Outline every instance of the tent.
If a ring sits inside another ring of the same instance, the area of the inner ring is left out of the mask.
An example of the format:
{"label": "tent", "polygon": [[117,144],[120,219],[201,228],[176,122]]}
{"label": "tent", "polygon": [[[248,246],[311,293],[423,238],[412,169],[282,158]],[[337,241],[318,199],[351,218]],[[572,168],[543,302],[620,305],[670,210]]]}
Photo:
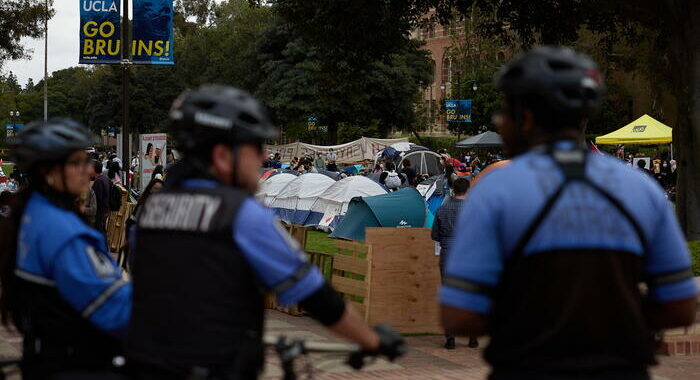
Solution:
{"label": "tent", "polygon": [[353,198],[360,197],[366,197],[386,194],[387,192],[382,186],[366,177],[360,176],[351,176],[337,182],[331,186],[322,194],[318,198],[311,207],[311,212],[303,225],[320,227],[325,230],[333,230],[346,214],[350,202]]}
{"label": "tent", "polygon": [[279,174],[279,172],[275,169],[264,168],[260,171],[261,175],[259,181],[261,183],[268,179],[268,178],[277,174]]}
{"label": "tent", "polygon": [[411,167],[415,170],[418,175],[426,174],[431,176],[444,172],[440,162],[442,157],[438,154],[425,147],[415,144],[406,142],[394,144],[377,153],[374,164],[381,160],[389,160],[395,163],[398,170],[402,170],[402,166],[403,159],[408,159],[411,163]]}
{"label": "tent", "polygon": [[426,219],[425,205],[423,199],[415,188],[405,188],[398,191],[376,196],[353,199],[350,203],[346,215],[329,237],[361,241],[365,241],[365,227],[423,227]]}
{"label": "tent", "polygon": [[596,138],[596,144],[667,144],[672,142],[672,130],[673,129],[646,114],[629,124],[611,133]]}
{"label": "tent", "polygon": [[492,131],[487,131],[485,132],[468,138],[457,143],[455,147],[462,148],[480,148],[499,147],[503,145],[502,137],[497,133]]}
{"label": "tent", "polygon": [[264,205],[269,207],[274,199],[279,193],[283,189],[292,181],[298,177],[294,175],[284,173],[282,174],[274,175],[263,181],[255,195],[255,198]]}
{"label": "tent", "polygon": [[[297,177],[288,183],[276,196],[270,205],[282,220],[294,224],[302,224],[306,219],[315,200],[328,188],[337,182],[325,175],[316,173],[308,173]],[[272,180],[284,174],[280,174],[271,178]]]}

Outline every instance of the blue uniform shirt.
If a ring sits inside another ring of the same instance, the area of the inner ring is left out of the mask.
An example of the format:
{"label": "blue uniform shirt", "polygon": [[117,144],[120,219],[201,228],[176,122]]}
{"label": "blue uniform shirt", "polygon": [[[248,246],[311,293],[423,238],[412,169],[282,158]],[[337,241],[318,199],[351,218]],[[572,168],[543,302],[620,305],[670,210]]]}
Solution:
{"label": "blue uniform shirt", "polygon": [[[252,198],[247,198],[242,203],[232,226],[233,239],[258,278],[268,289],[274,289],[298,275],[307,264],[305,256],[296,243],[282,229],[272,210],[263,206]],[[303,300],[318,290],[324,284],[324,279],[317,267],[313,266],[307,272],[277,293],[278,301],[284,305],[290,305]],[[188,179],[183,182],[183,186],[187,188],[198,187],[214,187],[219,185],[214,181],[199,179]]]}
{"label": "blue uniform shirt", "polygon": [[[677,221],[661,189],[654,179],[609,156],[590,154],[586,168],[588,178],[614,196],[640,225],[647,239],[647,247],[643,246],[629,221],[601,195],[584,184],[574,182],[568,185],[523,251],[524,255],[551,250],[574,249],[604,249],[625,251],[645,256],[645,274],[651,276],[690,268],[690,260],[685,240]],[[485,285],[494,286],[498,284],[505,262],[546,201],[557,189],[565,178],[553,160],[543,153],[532,151],[516,158],[509,165],[490,172],[470,191],[459,215],[453,243],[449,250],[446,275]],[[490,310],[491,300],[488,296],[442,285],[439,298],[443,304],[484,314]],[[693,278],[650,288],[650,298],[656,302],[666,302],[692,297],[698,293]]]}
{"label": "blue uniform shirt", "polygon": [[122,279],[119,268],[108,252],[104,236],[88,226],[73,212],[59,207],[35,191],[30,197],[23,214],[19,234],[18,248],[15,274],[19,277],[31,282],[54,287],[73,308],[99,329],[115,336],[122,336],[129,321],[131,309],[131,284]]}

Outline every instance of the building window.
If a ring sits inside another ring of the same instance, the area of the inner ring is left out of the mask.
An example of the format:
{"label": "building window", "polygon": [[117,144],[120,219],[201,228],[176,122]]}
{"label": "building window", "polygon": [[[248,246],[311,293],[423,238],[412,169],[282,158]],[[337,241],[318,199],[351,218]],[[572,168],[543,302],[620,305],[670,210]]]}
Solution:
{"label": "building window", "polygon": [[450,57],[449,57],[447,52],[446,52],[442,62],[441,84],[442,83],[450,83],[452,78],[452,63]]}

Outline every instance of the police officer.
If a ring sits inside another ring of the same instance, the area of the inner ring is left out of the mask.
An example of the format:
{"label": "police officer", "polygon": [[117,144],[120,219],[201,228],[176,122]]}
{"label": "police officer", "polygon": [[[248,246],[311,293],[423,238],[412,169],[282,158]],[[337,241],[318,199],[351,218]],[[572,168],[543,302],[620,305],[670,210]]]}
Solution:
{"label": "police officer", "polygon": [[171,110],[172,134],[176,136],[184,153],[184,159],[170,169],[166,188],[157,194],[152,194],[143,206],[136,225],[133,281],[135,286],[132,318],[127,339],[128,360],[141,378],[180,378],[255,379],[263,365],[263,290],[274,291],[281,305],[297,303],[332,331],[356,342],[368,352],[394,358],[403,352],[404,344],[400,335],[387,328],[368,328],[362,320],[324,280],[317,268],[305,260],[299,248],[280,227],[271,210],[257,203],[251,195],[256,188],[262,163],[265,159],[263,141],[276,136],[276,131],[260,104],[246,92],[226,86],[208,85],[178,97]]}
{"label": "police officer", "polygon": [[111,370],[114,357],[121,352],[120,339],[125,332],[130,313],[131,285],[121,277],[117,266],[109,255],[103,235],[86,225],[79,216],[75,206],[77,197],[89,189],[88,167],[91,163],[84,149],[93,144],[94,137],[87,128],[70,119],[50,119],[45,122],[33,122],[26,126],[14,141],[13,150],[18,166],[28,178],[30,185],[18,195],[19,201],[12,208],[10,218],[2,222],[0,278],[2,285],[0,304],[3,323],[12,322],[24,336],[22,364],[23,379],[69,378],[112,378],[100,372]]}
{"label": "police officer", "polygon": [[[602,100],[603,84],[598,68],[591,59],[566,48],[541,47],[518,56],[497,75],[496,83],[506,99],[501,125],[505,146],[515,158],[510,164],[486,174],[472,190],[458,217],[458,234],[450,250],[441,295],[443,327],[456,334],[489,334],[491,339],[484,356],[493,368],[490,379],[649,379],[647,368],[654,363],[654,333],[659,330],[693,323],[697,293],[684,237],[660,187],[654,180],[611,157],[588,152],[583,142],[585,124]],[[478,224],[480,228],[464,228],[470,224]],[[644,281],[646,290],[639,286]]]}

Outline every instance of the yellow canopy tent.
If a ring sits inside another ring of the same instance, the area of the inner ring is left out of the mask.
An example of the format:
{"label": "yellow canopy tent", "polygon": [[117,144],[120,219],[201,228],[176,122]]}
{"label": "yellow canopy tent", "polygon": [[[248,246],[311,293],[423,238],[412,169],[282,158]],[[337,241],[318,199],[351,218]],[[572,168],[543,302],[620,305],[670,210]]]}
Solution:
{"label": "yellow canopy tent", "polygon": [[672,130],[673,129],[646,114],[629,124],[611,133],[596,138],[596,144],[641,144],[645,145],[660,144],[667,144],[672,142]]}

